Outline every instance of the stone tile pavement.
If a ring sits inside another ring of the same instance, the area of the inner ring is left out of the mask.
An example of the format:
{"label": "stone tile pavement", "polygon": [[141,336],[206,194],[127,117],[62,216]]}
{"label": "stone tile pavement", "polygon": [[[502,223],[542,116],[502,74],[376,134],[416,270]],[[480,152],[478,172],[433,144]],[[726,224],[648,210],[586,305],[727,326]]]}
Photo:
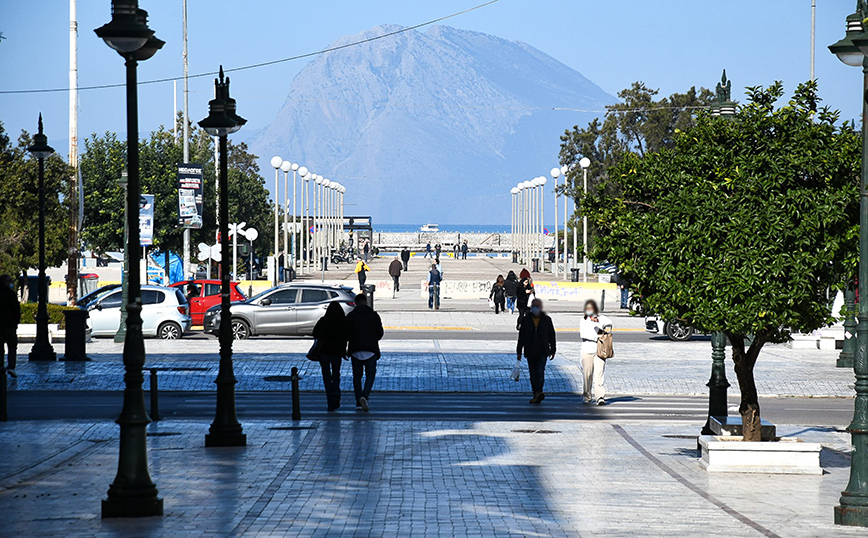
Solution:
{"label": "stone tile pavement", "polygon": [[207,423],[168,420],[149,426],[150,473],[165,501],[165,517],[130,520],[101,520],[98,507],[116,470],[118,428],[112,423],[13,422],[0,424],[0,438],[6,450],[0,462],[0,518],[3,536],[191,537],[195,536],[462,537],[470,536],[607,537],[648,536],[778,537],[865,536],[865,529],[834,527],[832,510],[848,478],[847,436],[831,431],[788,427],[783,431],[824,443],[823,476],[747,475],[709,475],[699,467],[692,425],[569,421],[540,423],[376,421],[330,421],[294,423],[267,421],[245,423],[249,447],[207,450],[202,446]]}
{"label": "stone tile pavement", "polygon": [[[377,390],[399,391],[488,392],[525,392],[529,390],[527,375],[518,384],[508,380],[508,374],[514,364],[515,344],[510,340],[387,340],[382,343],[383,357],[378,366]],[[616,344],[616,356],[609,361],[606,373],[609,391],[616,394],[639,395],[704,395],[710,371],[710,344],[706,341],[673,343],[656,342]],[[766,345],[757,364],[757,382],[761,396],[852,397],[854,377],[851,370],[834,367],[837,351],[795,350],[782,345]],[[321,390],[319,365],[303,358],[312,341],[304,339],[252,339],[233,343],[238,391],[290,390],[289,377],[292,366],[298,367],[302,375],[301,390]],[[108,340],[97,340],[87,348],[93,362],[20,363],[17,380],[9,379],[9,390],[122,390],[122,345]],[[209,337],[176,341],[148,340],[146,368],[159,367],[159,390],[182,391],[213,391],[218,364],[218,341]],[[558,356],[547,368],[546,391],[551,392],[581,392],[582,379],[578,341],[560,345]],[[731,361],[727,358],[728,376],[735,392],[737,384]],[[345,376],[351,375],[347,366]]]}

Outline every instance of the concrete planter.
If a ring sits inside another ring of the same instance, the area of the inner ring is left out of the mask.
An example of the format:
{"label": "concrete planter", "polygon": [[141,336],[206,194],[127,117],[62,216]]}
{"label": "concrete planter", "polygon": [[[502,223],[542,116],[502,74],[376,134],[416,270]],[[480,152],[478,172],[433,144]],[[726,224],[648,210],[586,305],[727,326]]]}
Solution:
{"label": "concrete planter", "polygon": [[701,457],[700,465],[709,472],[780,474],[822,474],[820,463],[821,444],[817,443],[806,443],[797,438],[780,438],[776,441],[762,442],[742,442],[741,437],[729,436],[700,436]]}

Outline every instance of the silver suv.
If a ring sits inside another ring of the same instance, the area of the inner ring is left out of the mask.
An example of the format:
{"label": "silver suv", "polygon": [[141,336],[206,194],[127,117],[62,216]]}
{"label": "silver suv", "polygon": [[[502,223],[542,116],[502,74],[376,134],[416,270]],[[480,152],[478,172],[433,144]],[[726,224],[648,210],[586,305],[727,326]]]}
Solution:
{"label": "silver suv", "polygon": [[[142,329],[144,336],[154,336],[164,339],[179,339],[190,329],[191,321],[187,299],[179,289],[147,285],[143,285],[141,289],[142,307]],[[114,336],[119,327],[123,305],[121,287],[110,287],[104,291],[86,296],[77,306],[89,312],[88,324],[92,330],[92,336]]]}
{"label": "silver suv", "polygon": [[[331,302],[339,302],[346,314],[355,307],[355,296],[352,288],[334,285],[299,283],[291,283],[268,289],[242,302],[233,302],[231,307],[232,321],[232,332],[235,339],[246,339],[251,336],[264,335],[283,335],[310,336],[316,323],[322,316]],[[203,325],[206,332],[218,335],[220,324],[220,305],[215,305],[205,312]]]}

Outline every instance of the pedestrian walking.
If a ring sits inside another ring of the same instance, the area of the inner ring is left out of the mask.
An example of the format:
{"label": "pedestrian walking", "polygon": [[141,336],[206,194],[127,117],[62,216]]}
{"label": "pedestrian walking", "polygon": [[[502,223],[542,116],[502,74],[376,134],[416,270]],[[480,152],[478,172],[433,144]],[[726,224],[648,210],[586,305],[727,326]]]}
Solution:
{"label": "pedestrian walking", "polygon": [[460,254],[460,247],[458,243],[455,243],[453,247],[453,258],[458,261]]}
{"label": "pedestrian walking", "polygon": [[313,336],[316,340],[308,359],[319,361],[321,366],[324,385],[327,401],[328,412],[336,411],[340,406],[341,395],[340,386],[340,376],[341,362],[346,358],[349,333],[347,319],[339,302],[331,302],[328,306],[324,315],[316,324],[313,331]]}
{"label": "pedestrian walking", "polygon": [[440,274],[441,282],[443,279],[445,274],[440,260],[439,258],[440,257],[436,258],[434,264]]}
{"label": "pedestrian walking", "polygon": [[442,247],[440,243],[438,241],[435,246],[435,256],[438,260],[439,259],[441,255]]}
{"label": "pedestrian walking", "polygon": [[529,404],[539,404],[545,399],[544,391],[545,367],[547,361],[553,359],[556,353],[556,335],[552,320],[542,309],[543,305],[541,299],[534,299],[531,305],[529,315],[522,317],[517,344],[517,360],[521,361],[522,355],[526,357],[533,396]]}
{"label": "pedestrian walking", "polygon": [[364,287],[366,280],[366,274],[370,269],[365,260],[359,260],[356,265],[354,272],[357,274],[360,288],[363,293]]}
{"label": "pedestrian walking", "polygon": [[522,318],[526,315],[529,308],[528,305],[534,292],[534,285],[529,271],[525,268],[523,268],[520,273],[520,278],[517,289],[516,305],[519,311],[516,329],[520,329]]}
{"label": "pedestrian walking", "polygon": [[[384,332],[380,317],[367,303],[367,298],[364,294],[360,294],[355,297],[356,307],[347,315],[348,337],[348,352],[351,358],[353,374],[353,384],[357,410],[368,411],[370,397],[376,374],[377,362],[381,356],[378,342],[382,339]],[[364,376],[364,384],[361,382]]]}
{"label": "pedestrian walking", "polygon": [[0,361],[4,360],[3,356],[5,347],[7,358],[6,373],[13,378],[18,378],[15,370],[17,363],[17,329],[20,322],[21,312],[20,304],[14,289],[14,280],[10,275],[6,274],[0,276]]}
{"label": "pedestrian walking", "polygon": [[491,290],[489,298],[494,302],[494,306],[495,314],[505,312],[505,281],[503,275],[498,275],[496,281]]}
{"label": "pedestrian walking", "polygon": [[425,258],[433,257],[431,244],[429,240],[426,245],[426,251]]}
{"label": "pedestrian walking", "polygon": [[583,376],[583,402],[604,405],[606,393],[604,379],[606,360],[597,356],[597,344],[599,336],[603,333],[612,329],[612,323],[610,319],[600,313],[597,303],[593,300],[587,300],[584,306],[584,316],[580,323],[580,334],[582,341],[581,348]]}
{"label": "pedestrian walking", "polygon": [[431,268],[428,274],[428,279],[426,283],[429,293],[429,299],[428,303],[429,309],[439,310],[440,302],[440,285],[443,277],[437,267],[437,264],[432,264]]}
{"label": "pedestrian walking", "polygon": [[405,247],[404,247],[401,253],[401,259],[403,263],[403,269],[404,271],[408,271],[408,263],[410,259],[411,255],[410,251]]}
{"label": "pedestrian walking", "polygon": [[393,288],[395,292],[400,291],[400,286],[399,282],[401,273],[403,268],[403,265],[397,256],[396,256],[390,264],[389,269],[389,274],[392,278],[393,282]]}
{"label": "pedestrian walking", "polygon": [[517,292],[519,284],[518,279],[514,271],[510,270],[504,283],[504,288],[506,299],[506,308],[513,314],[515,313]]}
{"label": "pedestrian walking", "polygon": [[464,241],[461,248],[462,255],[462,259],[465,260],[467,259],[468,247],[467,240],[464,240]]}
{"label": "pedestrian walking", "polygon": [[367,263],[370,252],[370,242],[366,241],[364,245],[363,251],[364,257],[364,262]]}

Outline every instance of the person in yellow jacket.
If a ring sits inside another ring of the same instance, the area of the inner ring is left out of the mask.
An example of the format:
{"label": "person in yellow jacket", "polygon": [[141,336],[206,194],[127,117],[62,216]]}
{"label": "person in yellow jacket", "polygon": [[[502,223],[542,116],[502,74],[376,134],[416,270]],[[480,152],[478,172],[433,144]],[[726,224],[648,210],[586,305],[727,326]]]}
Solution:
{"label": "person in yellow jacket", "polygon": [[359,283],[361,291],[364,291],[364,287],[366,280],[366,273],[371,270],[368,265],[363,260],[359,260],[356,265],[355,272],[358,276]]}

